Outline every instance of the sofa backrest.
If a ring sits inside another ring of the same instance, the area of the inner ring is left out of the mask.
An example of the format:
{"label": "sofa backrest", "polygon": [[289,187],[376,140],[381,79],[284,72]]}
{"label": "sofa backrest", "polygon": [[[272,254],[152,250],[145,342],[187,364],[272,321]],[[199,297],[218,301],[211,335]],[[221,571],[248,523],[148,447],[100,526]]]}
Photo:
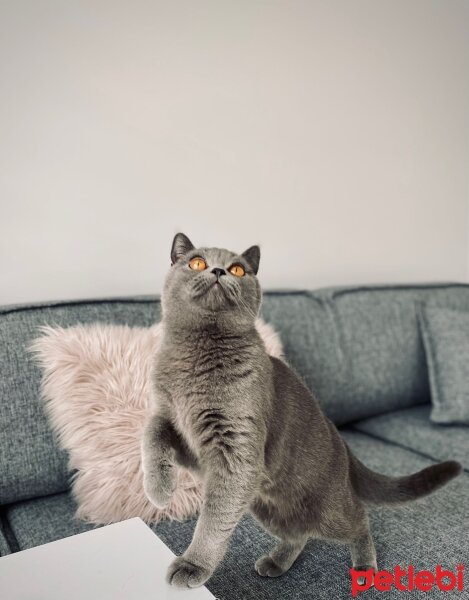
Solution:
{"label": "sofa backrest", "polygon": [[[422,345],[417,325],[416,304],[427,301],[440,305],[469,310],[469,285],[455,284],[334,288],[315,291],[269,291],[264,294],[262,316],[276,328],[282,339],[287,359],[318,398],[326,413],[338,424],[429,401],[428,379]],[[61,492],[68,488],[67,456],[59,447],[47,421],[40,395],[40,369],[27,349],[33,338],[38,337],[40,325],[70,326],[79,323],[103,322],[139,326],[150,326],[161,317],[158,297],[131,298],[54,303],[0,308],[0,504]]]}
{"label": "sofa backrest", "polygon": [[415,285],[336,288],[318,291],[317,296],[322,298],[332,313],[337,344],[335,353],[328,355],[331,362],[336,358],[336,373],[331,375],[330,371],[323,374],[316,360],[310,362],[310,384],[316,391],[327,413],[337,425],[386,412],[429,402],[430,394],[425,356],[417,318],[417,306],[424,303],[469,310],[469,285],[459,284],[436,284],[431,285]]}

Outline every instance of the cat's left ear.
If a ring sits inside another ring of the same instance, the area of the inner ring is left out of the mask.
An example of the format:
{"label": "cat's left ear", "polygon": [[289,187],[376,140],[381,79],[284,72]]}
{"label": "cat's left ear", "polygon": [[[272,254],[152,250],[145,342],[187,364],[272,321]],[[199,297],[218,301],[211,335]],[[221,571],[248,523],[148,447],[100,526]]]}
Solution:
{"label": "cat's left ear", "polygon": [[185,234],[181,233],[177,233],[173,240],[171,251],[171,258],[172,264],[176,263],[179,258],[180,258],[194,248],[193,244]]}
{"label": "cat's left ear", "polygon": [[260,257],[260,250],[259,246],[255,245],[249,248],[244,252],[243,252],[241,256],[246,259],[256,275],[258,271],[259,267]]}

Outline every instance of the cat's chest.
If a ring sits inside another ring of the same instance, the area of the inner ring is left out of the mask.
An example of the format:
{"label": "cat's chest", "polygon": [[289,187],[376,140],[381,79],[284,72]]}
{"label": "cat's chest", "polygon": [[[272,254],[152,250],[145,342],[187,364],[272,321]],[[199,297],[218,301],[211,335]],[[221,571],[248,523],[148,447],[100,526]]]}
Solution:
{"label": "cat's chest", "polygon": [[181,382],[171,388],[170,400],[172,421],[175,427],[196,457],[200,458],[200,451],[204,446],[211,431],[219,432],[226,427],[230,428],[234,422],[233,415],[236,398],[236,394],[228,393],[224,386],[197,385],[196,381],[192,380],[187,386]]}
{"label": "cat's chest", "polygon": [[241,391],[242,386],[246,385],[246,369],[237,357],[220,356],[214,353],[209,355],[192,356],[175,362],[171,373],[166,373],[165,378],[174,415],[183,429],[188,429],[196,426],[203,411],[215,406],[221,410],[224,408],[229,409]]}
{"label": "cat's chest", "polygon": [[196,454],[199,446],[210,428],[231,427],[232,415],[236,414],[240,397],[248,397],[248,391],[255,383],[255,372],[250,354],[242,350],[232,351],[222,348],[211,347],[202,350],[198,349],[188,351],[183,348],[176,352],[167,353],[157,369],[158,376],[167,391],[174,424]]}
{"label": "cat's chest", "polygon": [[157,368],[157,375],[164,380],[165,386],[176,397],[186,397],[190,395],[200,396],[220,393],[224,387],[232,387],[254,373],[253,362],[253,351],[248,347],[232,347],[225,345],[208,345],[201,347],[196,346],[180,347],[174,347],[162,357]]}

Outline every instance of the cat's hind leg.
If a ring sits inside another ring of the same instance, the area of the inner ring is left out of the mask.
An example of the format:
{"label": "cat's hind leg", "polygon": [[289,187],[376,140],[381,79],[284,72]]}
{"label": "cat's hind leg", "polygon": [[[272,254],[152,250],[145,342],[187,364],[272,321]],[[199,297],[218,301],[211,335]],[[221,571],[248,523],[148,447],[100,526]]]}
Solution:
{"label": "cat's hind leg", "polygon": [[[376,553],[373,541],[369,527],[368,520],[365,515],[355,536],[350,542],[350,548],[353,568],[357,571],[368,571],[371,569],[374,574],[377,570]],[[358,583],[363,584],[365,577],[359,578]]]}
{"label": "cat's hind leg", "polygon": [[277,577],[288,571],[298,557],[301,553],[306,543],[308,538],[302,538],[294,541],[290,541],[283,540],[267,555],[263,556],[256,561],[255,568],[258,574],[265,577]]}

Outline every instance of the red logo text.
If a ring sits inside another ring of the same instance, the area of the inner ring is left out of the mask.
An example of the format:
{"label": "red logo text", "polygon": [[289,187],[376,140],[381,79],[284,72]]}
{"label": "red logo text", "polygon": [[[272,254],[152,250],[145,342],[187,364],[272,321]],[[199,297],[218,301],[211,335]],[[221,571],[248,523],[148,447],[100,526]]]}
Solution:
{"label": "red logo text", "polygon": [[356,597],[359,592],[367,591],[372,585],[376,590],[384,592],[389,591],[393,588],[402,591],[411,591],[415,589],[423,591],[429,591],[435,586],[442,591],[447,591],[454,590],[463,591],[464,587],[464,565],[458,565],[455,571],[444,569],[441,565],[437,565],[434,572],[428,570],[416,571],[413,565],[409,565],[407,569],[404,569],[399,566],[395,566],[393,572],[383,570],[373,573],[373,568],[366,571],[358,571],[353,568],[349,570],[351,575],[352,596]]}

